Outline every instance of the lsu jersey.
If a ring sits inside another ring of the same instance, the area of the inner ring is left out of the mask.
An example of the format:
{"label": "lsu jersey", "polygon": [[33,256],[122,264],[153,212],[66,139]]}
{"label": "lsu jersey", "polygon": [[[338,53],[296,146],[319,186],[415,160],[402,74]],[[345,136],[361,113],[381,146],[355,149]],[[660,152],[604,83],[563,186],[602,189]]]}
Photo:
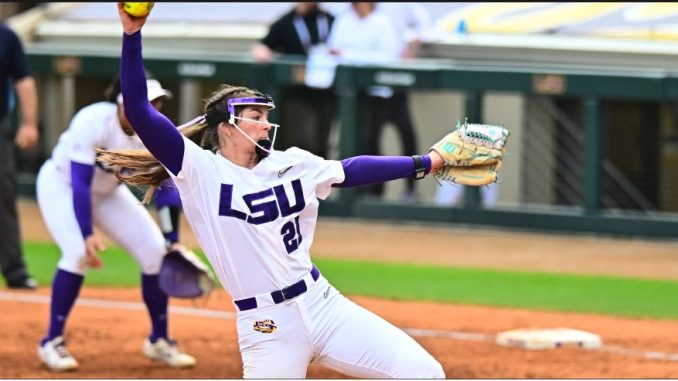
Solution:
{"label": "lsu jersey", "polygon": [[236,165],[221,155],[202,148],[184,137],[184,155],[181,168],[177,176],[171,175],[179,190],[185,215],[204,252],[210,261],[221,283],[234,300],[241,299],[283,288],[299,280],[311,270],[310,250],[317,221],[319,200],[329,197],[332,184],[344,182],[344,172],[340,161],[327,160],[295,147],[282,151],[274,151],[251,169]]}

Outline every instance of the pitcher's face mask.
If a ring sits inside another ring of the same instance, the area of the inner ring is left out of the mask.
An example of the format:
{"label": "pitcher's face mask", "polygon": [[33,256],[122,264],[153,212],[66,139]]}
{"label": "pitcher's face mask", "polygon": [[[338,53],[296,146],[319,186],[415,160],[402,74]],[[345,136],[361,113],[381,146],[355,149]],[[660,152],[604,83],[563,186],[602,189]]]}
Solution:
{"label": "pitcher's face mask", "polygon": [[[256,153],[260,159],[267,157],[274,148],[273,148],[277,134],[277,130],[280,126],[277,124],[269,123],[246,118],[237,117],[235,110],[236,106],[250,106],[254,105],[259,106],[265,106],[270,110],[275,108],[274,102],[270,96],[261,94],[261,96],[234,98],[227,100],[227,109],[229,113],[229,118],[228,123],[232,125],[249,140],[256,146]],[[273,139],[260,139],[256,142],[248,135],[236,124],[236,120],[245,120],[254,123],[270,125],[273,131]]]}

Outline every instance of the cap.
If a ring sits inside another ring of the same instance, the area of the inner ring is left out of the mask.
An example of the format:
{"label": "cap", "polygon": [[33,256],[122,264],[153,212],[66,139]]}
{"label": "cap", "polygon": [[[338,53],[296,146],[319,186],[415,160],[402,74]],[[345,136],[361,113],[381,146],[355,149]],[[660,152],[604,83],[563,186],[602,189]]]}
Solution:
{"label": "cap", "polygon": [[[164,96],[168,98],[172,98],[172,93],[168,90],[163,88],[157,80],[153,79],[146,80],[148,100],[151,101],[155,100],[158,98]],[[124,101],[121,93],[117,97],[117,103],[120,104]]]}

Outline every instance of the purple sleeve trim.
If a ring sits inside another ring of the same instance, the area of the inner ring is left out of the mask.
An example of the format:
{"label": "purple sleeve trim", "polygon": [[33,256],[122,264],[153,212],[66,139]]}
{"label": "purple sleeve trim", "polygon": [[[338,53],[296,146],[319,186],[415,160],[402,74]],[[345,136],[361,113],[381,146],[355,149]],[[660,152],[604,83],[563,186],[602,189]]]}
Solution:
{"label": "purple sleeve trim", "polygon": [[130,35],[123,34],[123,39],[120,69],[121,86],[124,102],[124,111],[130,123],[146,147],[162,164],[176,176],[182,167],[184,148],[184,140],[172,122],[153,107],[147,99],[147,87],[142,56],[141,33],[140,31]]}
{"label": "purple sleeve trim", "polygon": [[181,201],[178,189],[172,179],[167,179],[160,186],[155,193],[155,204],[157,211],[161,229],[166,241],[169,245],[179,242],[179,217],[181,213]]}
{"label": "purple sleeve trim", "polygon": [[167,179],[160,186],[155,193],[155,202],[158,209],[164,206],[174,206],[179,207],[181,206],[181,202],[178,190],[174,183],[171,179]]}
{"label": "purple sleeve trim", "polygon": [[[345,175],[345,180],[340,184],[333,184],[334,187],[344,188],[368,185],[403,178],[410,178],[414,176],[414,160],[408,156],[359,156],[341,160]],[[422,158],[426,174],[431,170],[431,158],[427,155],[423,155]]]}
{"label": "purple sleeve trim", "polygon": [[158,215],[159,224],[163,235],[167,244],[171,245],[179,242],[179,235],[181,208],[180,206],[161,206],[156,204]]}
{"label": "purple sleeve trim", "polygon": [[86,238],[93,234],[92,221],[92,207],[91,186],[94,174],[94,166],[71,161],[70,167],[72,191],[73,203],[74,212],[83,237]]}
{"label": "purple sleeve trim", "polygon": [[431,157],[427,154],[426,155],[422,155],[422,158],[425,169],[425,174],[427,174],[430,172],[432,165],[432,161]]}
{"label": "purple sleeve trim", "polygon": [[166,241],[170,243],[171,244],[180,242],[179,241],[179,235],[177,231],[175,230],[172,231],[168,233],[163,232],[163,235]]}

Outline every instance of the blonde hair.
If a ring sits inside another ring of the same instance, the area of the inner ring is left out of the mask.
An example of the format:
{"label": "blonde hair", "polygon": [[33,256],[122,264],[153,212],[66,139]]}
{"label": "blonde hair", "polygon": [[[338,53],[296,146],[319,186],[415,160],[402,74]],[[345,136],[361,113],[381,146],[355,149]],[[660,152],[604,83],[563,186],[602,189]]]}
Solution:
{"label": "blonde hair", "polygon": [[[155,191],[170,176],[165,168],[148,150],[107,150],[97,149],[98,156],[97,160],[112,170],[119,180],[127,184],[142,187],[149,186],[142,202],[149,203]],[[227,85],[223,85],[205,101],[204,115],[178,127],[180,133],[203,148],[215,152],[219,149],[218,125],[229,118],[227,99],[251,96],[258,96],[262,94],[250,88]]]}

